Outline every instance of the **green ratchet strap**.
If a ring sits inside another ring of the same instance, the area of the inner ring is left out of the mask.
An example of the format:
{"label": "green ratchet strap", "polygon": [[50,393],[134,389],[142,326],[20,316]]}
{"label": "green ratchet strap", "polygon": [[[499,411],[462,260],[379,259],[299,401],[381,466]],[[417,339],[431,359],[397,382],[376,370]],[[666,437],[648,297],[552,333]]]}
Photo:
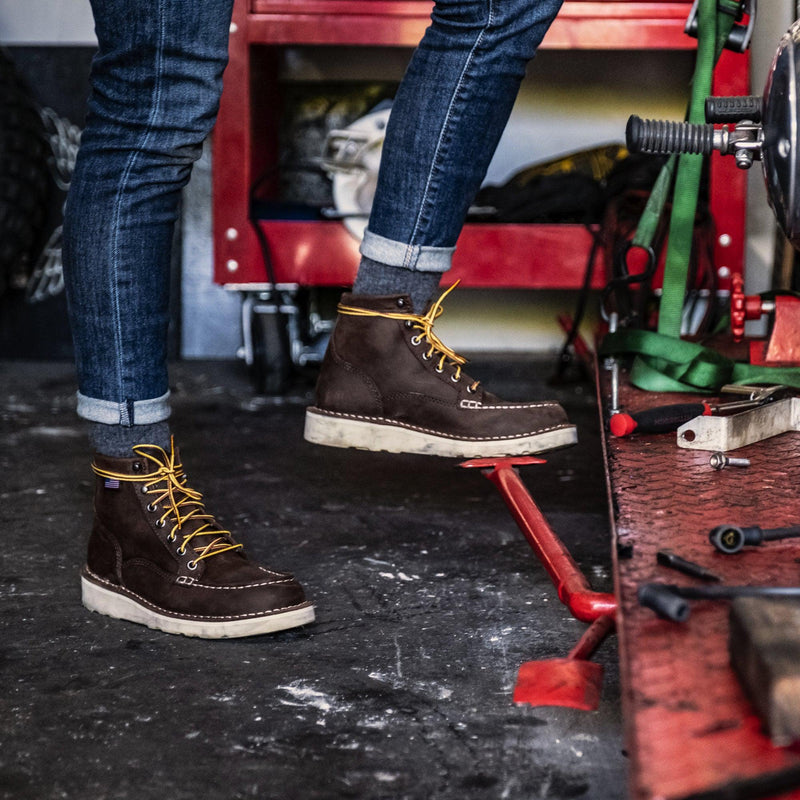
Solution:
{"label": "green ratchet strap", "polygon": [[[719,6],[714,6],[714,0],[703,0],[698,5],[699,32],[696,68],[692,83],[693,90],[687,116],[690,122],[704,122],[704,99],[710,94],[714,67],[723,49],[740,9],[740,0],[719,0]],[[662,169],[655,183],[632,240],[632,244],[646,248],[651,246],[666,203],[679,156],[672,154]],[[685,279],[679,289],[681,307],[685,288]],[[698,191],[694,190],[695,204]],[[702,170],[702,156],[699,163]],[[691,229],[688,237],[691,243]],[[709,52],[713,45],[713,55]],[[692,216],[691,225],[695,222]],[[719,11],[714,14],[715,7]]]}
{"label": "green ratchet strap", "polygon": [[600,356],[627,354],[637,356],[632,365],[630,380],[633,385],[650,391],[716,394],[725,384],[780,384],[800,389],[800,369],[788,367],[767,367],[736,362],[707,347],[654,332],[629,329],[606,334],[599,350]]}
{"label": "green ratchet strap", "polygon": [[[679,157],[670,222],[668,245],[659,314],[658,332],[679,338],[688,271],[690,261],[697,204],[704,158],[701,154],[683,154]],[[730,34],[740,3],[735,0],[698,0],[698,43],[688,116],[688,123],[699,124],[705,123],[705,100],[711,93],[714,67]]]}

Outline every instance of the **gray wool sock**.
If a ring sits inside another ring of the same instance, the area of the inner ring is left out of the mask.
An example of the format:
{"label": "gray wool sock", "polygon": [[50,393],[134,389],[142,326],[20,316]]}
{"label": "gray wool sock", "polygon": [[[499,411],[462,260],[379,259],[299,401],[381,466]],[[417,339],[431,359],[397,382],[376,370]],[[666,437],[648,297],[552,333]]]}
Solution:
{"label": "gray wool sock", "polygon": [[109,425],[93,422],[89,422],[89,437],[91,445],[96,452],[113,458],[128,458],[135,455],[132,449],[134,445],[145,444],[151,444],[159,446],[169,452],[170,448],[170,428],[168,422],[164,421],[153,424],[128,426],[116,425]]}
{"label": "gray wool sock", "polygon": [[355,282],[352,290],[354,294],[381,295],[407,294],[411,297],[414,313],[423,314],[437,290],[442,273],[413,271],[402,267],[389,266],[362,256]]}

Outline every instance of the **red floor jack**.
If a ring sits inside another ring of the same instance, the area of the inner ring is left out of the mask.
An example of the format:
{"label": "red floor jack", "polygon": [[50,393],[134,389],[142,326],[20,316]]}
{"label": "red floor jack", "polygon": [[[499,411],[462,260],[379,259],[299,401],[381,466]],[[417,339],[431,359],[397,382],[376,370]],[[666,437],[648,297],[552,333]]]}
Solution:
{"label": "red floor jack", "polygon": [[614,594],[594,592],[562,542],[549,525],[522,482],[516,467],[533,464],[545,464],[544,460],[533,457],[511,457],[496,459],[472,459],[459,465],[466,468],[478,468],[497,488],[525,537],[550,576],[557,590],[559,598],[576,618],[591,624],[567,657],[527,662],[521,665],[513,696],[514,701],[538,706],[551,705],[565,706],[585,710],[594,710],[598,707],[603,671],[602,666],[588,660],[614,627],[617,604]]}

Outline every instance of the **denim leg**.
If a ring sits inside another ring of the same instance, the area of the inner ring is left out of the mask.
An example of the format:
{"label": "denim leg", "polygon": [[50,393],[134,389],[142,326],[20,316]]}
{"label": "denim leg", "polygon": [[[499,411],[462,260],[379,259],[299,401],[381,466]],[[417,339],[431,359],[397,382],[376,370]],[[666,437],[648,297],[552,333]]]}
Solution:
{"label": "denim leg", "polygon": [[454,247],[470,205],[482,181],[509,116],[528,63],[559,10],[562,0],[437,0],[432,15],[432,22],[415,52],[395,98],[386,135],[374,204],[361,253],[376,262],[412,270],[442,272],[449,268]]}
{"label": "denim leg", "polygon": [[92,65],[90,98],[86,125],[65,210],[64,231],[64,270],[79,384],[78,413],[86,419],[107,424],[151,424],[169,416],[166,350],[172,241],[182,191],[216,117],[227,53],[232,0],[92,0],[99,48]]}

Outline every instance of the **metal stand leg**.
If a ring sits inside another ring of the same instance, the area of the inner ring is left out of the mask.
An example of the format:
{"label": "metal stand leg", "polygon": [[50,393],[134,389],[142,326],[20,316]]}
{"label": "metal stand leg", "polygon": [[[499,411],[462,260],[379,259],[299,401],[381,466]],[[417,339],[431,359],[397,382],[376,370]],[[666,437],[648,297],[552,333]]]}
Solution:
{"label": "metal stand leg", "polygon": [[496,486],[530,545],[550,576],[561,600],[578,620],[592,623],[566,658],[527,662],[521,666],[514,694],[514,701],[538,705],[558,705],[593,711],[598,705],[603,667],[588,660],[595,650],[613,628],[617,602],[614,594],[594,592],[564,545],[549,525],[522,482],[516,466],[546,463],[540,458],[475,459],[461,463],[464,468],[480,468],[484,476]]}

